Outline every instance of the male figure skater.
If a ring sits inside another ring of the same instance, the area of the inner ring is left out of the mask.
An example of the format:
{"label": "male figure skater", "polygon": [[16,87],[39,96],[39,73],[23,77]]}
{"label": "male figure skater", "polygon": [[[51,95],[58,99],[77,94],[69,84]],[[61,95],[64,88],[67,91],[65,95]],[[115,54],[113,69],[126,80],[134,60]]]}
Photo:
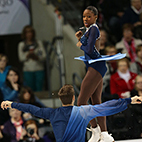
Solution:
{"label": "male figure skater", "polygon": [[74,106],[75,97],[74,94],[74,90],[72,85],[65,85],[59,90],[58,94],[60,99],[62,103],[62,107],[56,108],[58,109],[46,108],[41,108],[28,104],[17,103],[8,101],[4,101],[0,104],[2,109],[13,108],[17,109],[21,111],[28,112],[38,117],[39,117],[50,120],[53,127],[53,129],[55,136],[57,142],[85,142],[85,136],[86,128],[90,120],[91,120],[96,117],[101,116],[106,116],[115,114],[124,110],[127,108],[127,104],[140,104],[142,100],[142,97],[140,97],[136,96],[131,98],[114,100],[108,101],[104,103],[96,105],[92,105]]}

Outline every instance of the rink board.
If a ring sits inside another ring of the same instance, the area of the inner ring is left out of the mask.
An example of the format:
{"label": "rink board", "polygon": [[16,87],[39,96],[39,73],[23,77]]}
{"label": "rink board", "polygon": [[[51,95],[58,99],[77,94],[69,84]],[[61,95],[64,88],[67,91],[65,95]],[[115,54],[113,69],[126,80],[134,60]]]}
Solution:
{"label": "rink board", "polygon": [[142,139],[135,139],[131,140],[127,140],[115,141],[116,142],[142,142]]}

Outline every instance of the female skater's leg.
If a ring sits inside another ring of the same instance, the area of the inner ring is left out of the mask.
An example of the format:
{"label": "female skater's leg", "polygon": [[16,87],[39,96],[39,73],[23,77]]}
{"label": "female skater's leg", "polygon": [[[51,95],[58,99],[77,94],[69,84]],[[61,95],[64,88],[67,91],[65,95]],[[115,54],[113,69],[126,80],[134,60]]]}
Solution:
{"label": "female skater's leg", "polygon": [[[100,142],[114,142],[114,140],[112,136],[108,134],[107,130],[106,121],[106,117],[97,117],[97,120],[99,125],[101,129],[101,138]],[[94,104],[100,104],[101,102],[102,89],[103,85],[103,78],[100,83],[94,93],[91,97],[92,103],[92,104],[96,105]],[[92,136],[90,140],[89,141],[89,142],[93,142],[95,141],[97,136],[96,137],[93,133]],[[94,126],[96,122],[94,119],[90,121],[91,125]],[[92,131],[96,133],[97,131],[98,133],[98,129],[96,128],[92,129]]]}
{"label": "female skater's leg", "polygon": [[[78,99],[78,105],[86,105],[88,100],[89,100],[89,99],[99,86],[100,83],[102,83],[102,77],[100,73],[94,69],[90,67],[89,67],[87,72],[82,82],[81,87],[80,93]],[[91,120],[91,126],[92,136],[90,140],[88,141],[91,142],[98,142],[100,140],[100,136],[101,132],[99,128],[99,125],[97,128],[97,124],[95,119]],[[101,103],[101,101],[97,102],[100,103]],[[96,96],[99,98],[98,96],[100,95]],[[99,100],[98,98],[97,100]]]}
{"label": "female skater's leg", "polygon": [[[77,105],[86,105],[89,99],[94,93],[98,87],[98,86],[102,81],[102,77],[100,73],[91,67],[89,67],[87,72],[82,82],[81,87],[80,93],[78,98]],[[97,125],[96,120],[94,119],[90,122],[92,122],[92,126],[94,129]],[[101,101],[100,102],[101,104]]]}
{"label": "female skater's leg", "polygon": [[[101,99],[102,91],[103,83],[103,79],[102,79],[99,84],[95,91],[91,97],[92,103],[92,105],[99,104],[101,104]],[[101,129],[101,131],[107,131],[106,122],[106,117],[97,117],[97,120],[99,125]],[[94,118],[93,120],[90,121],[91,126],[94,127],[95,124],[96,126],[96,122]]]}

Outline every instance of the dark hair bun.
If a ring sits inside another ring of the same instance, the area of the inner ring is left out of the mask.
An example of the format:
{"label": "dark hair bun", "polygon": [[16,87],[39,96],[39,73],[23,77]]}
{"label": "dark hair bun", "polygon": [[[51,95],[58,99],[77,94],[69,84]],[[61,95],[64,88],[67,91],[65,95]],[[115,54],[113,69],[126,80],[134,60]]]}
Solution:
{"label": "dark hair bun", "polygon": [[86,9],[91,11],[95,14],[93,15],[98,15],[98,11],[96,7],[92,6],[88,6]]}

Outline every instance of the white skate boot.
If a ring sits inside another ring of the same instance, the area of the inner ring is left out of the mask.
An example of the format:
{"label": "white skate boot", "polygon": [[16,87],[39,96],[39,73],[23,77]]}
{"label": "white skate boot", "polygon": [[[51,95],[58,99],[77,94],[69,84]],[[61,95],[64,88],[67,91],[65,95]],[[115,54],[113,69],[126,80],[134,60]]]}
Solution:
{"label": "white skate boot", "polygon": [[100,142],[114,142],[114,138],[110,135],[112,134],[108,134],[107,130],[106,132],[101,132],[101,137]]}
{"label": "white skate boot", "polygon": [[86,128],[88,129],[88,130],[92,132],[92,135],[88,142],[99,142],[99,141],[101,137],[101,131],[99,126],[98,124],[96,128],[92,128],[91,126],[91,129]]}

